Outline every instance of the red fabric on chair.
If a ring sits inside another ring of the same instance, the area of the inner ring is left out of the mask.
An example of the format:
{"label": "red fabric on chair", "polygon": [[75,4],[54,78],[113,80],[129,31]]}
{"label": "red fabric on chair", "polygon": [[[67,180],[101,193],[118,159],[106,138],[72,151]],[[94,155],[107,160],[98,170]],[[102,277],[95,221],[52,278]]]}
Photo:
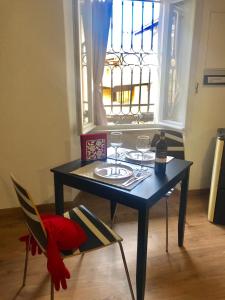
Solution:
{"label": "red fabric on chair", "polygon": [[[75,250],[88,239],[83,229],[78,224],[73,221],[62,216],[54,215],[40,215],[47,233],[47,238],[48,242],[46,251],[47,257],[47,267],[50,274],[54,283],[56,291],[60,289],[60,285],[63,289],[67,289],[66,279],[70,278],[70,274],[64,264],[63,260],[61,256],[60,251],[69,250]],[[31,246],[30,248],[32,255],[40,252],[39,248],[34,238],[32,236],[30,242]],[[29,239],[29,235],[19,239],[28,243]]]}
{"label": "red fabric on chair", "polygon": [[68,278],[70,278],[70,274],[64,264],[60,254],[60,250],[75,250],[83,243],[87,240],[87,236],[83,230],[78,224],[71,220],[61,216],[53,215],[40,215],[43,222],[48,235],[47,256],[48,258],[47,267],[52,277],[56,290],[59,290],[61,285],[63,289],[67,289],[66,280]]}

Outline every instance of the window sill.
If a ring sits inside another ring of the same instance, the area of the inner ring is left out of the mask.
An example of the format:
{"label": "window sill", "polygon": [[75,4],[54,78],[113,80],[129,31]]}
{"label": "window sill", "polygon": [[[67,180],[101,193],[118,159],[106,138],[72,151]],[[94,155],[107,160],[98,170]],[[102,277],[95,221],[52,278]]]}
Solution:
{"label": "window sill", "polygon": [[115,125],[101,126],[97,126],[91,131],[94,132],[98,132],[103,131],[107,132],[114,131],[122,131],[127,132],[132,131],[143,131],[151,129],[163,129],[174,130],[182,132],[184,131],[184,127],[174,122],[175,123],[168,124],[162,123],[142,124],[123,124]]}

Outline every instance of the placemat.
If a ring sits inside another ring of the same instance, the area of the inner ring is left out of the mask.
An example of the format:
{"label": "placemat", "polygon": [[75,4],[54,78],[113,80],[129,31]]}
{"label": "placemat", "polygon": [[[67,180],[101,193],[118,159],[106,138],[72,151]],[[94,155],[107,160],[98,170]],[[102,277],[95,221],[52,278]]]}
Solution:
{"label": "placemat", "polygon": [[[123,162],[122,165],[126,165],[130,167],[134,170],[134,176],[141,172],[141,174],[145,177],[127,186],[123,186],[123,182],[124,183],[130,178],[122,179],[111,179],[98,177],[98,176],[94,174],[94,172],[95,168],[107,163],[115,163],[115,159],[108,159],[107,162],[97,161],[95,161],[91,163],[80,168],[70,172],[70,173],[97,181],[109,184],[126,190],[131,190],[148,177],[151,176],[152,172],[151,168],[145,167],[142,171],[140,165],[133,164],[131,163]],[[119,161],[118,164],[122,164]]]}

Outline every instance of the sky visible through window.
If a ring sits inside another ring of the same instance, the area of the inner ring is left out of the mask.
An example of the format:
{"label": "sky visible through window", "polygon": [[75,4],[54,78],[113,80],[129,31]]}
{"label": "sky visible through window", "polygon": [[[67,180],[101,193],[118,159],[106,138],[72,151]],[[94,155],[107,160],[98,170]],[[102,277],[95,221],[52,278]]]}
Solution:
{"label": "sky visible through window", "polygon": [[[113,35],[112,42],[114,51],[119,51],[122,43],[124,51],[128,51],[131,50],[131,37],[133,37],[133,51],[140,51],[141,47],[142,33],[141,35],[142,27],[142,23],[144,28],[143,37],[143,51],[152,52],[151,47],[151,31],[146,28],[152,24],[152,20],[157,21],[159,20],[160,3],[154,3],[154,9],[151,2],[134,1],[124,0],[126,1],[118,0],[113,0]],[[108,51],[111,47],[111,30],[110,30],[108,42]],[[153,52],[157,52],[157,42],[154,38],[153,48]],[[121,44],[121,37],[122,25],[123,27],[123,41]],[[132,1],[133,3],[133,16],[132,13]],[[132,22],[133,24],[133,35],[132,32]],[[142,8],[143,10],[143,20],[142,17]]]}

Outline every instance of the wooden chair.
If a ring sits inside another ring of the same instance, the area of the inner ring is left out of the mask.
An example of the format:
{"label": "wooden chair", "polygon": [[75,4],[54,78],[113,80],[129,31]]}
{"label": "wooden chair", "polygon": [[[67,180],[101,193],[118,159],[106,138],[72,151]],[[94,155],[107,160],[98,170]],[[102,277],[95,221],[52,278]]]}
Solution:
{"label": "wooden chair", "polygon": [[[129,287],[132,300],[135,299],[132,287],[127,265],[124,252],[122,245],[122,238],[92,213],[88,209],[82,205],[79,206],[65,213],[64,216],[65,217],[75,221],[84,229],[88,239],[82,246],[73,253],[62,253],[62,259],[66,258],[72,255],[76,255],[83,254],[87,252],[111,245],[115,243],[118,243],[120,249],[123,262]],[[35,239],[38,244],[45,255],[46,255],[46,248],[48,239],[47,234],[42,221],[40,217],[39,213],[31,197],[27,191],[18,182],[12,174],[11,177],[19,202],[24,214],[25,220],[29,231]],[[29,240],[26,250],[24,270],[23,277],[23,282],[22,286],[24,287],[26,283],[28,261],[29,247],[30,242]],[[54,286],[51,280],[51,295],[50,299],[53,300],[54,298]]]}
{"label": "wooden chair", "polygon": [[[183,134],[180,132],[173,130],[162,129],[165,132],[166,140],[168,148],[168,153],[167,151],[168,156],[172,156],[178,159],[184,159],[184,149]],[[166,252],[168,252],[168,199],[174,191],[174,187],[161,198],[164,198],[166,207],[165,211],[166,217]],[[154,128],[148,133],[152,136],[151,151],[155,151],[156,142],[159,140],[160,134],[161,129],[154,129]],[[117,202],[115,200],[111,206],[111,226],[112,228],[114,222],[116,211],[117,206]]]}

